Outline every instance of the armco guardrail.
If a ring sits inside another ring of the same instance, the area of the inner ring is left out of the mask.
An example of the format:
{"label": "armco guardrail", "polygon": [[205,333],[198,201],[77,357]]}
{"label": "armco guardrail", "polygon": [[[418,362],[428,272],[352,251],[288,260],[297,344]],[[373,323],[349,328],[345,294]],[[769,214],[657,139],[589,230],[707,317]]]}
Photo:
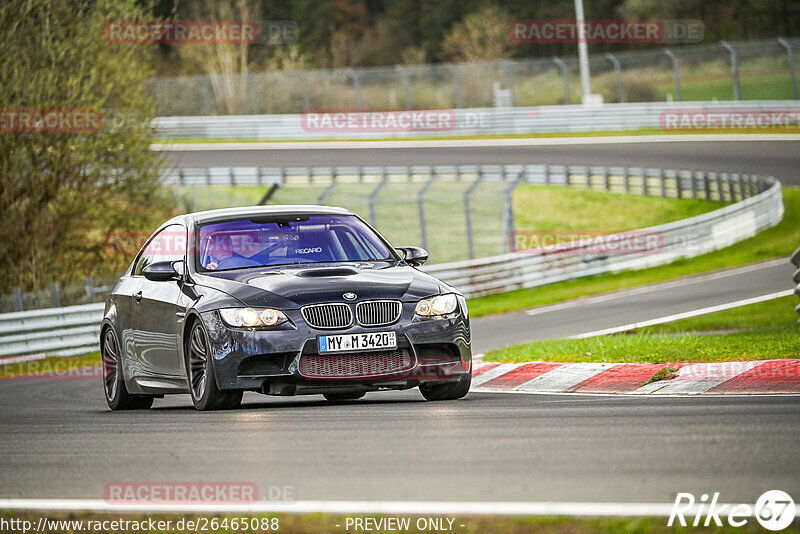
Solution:
{"label": "armco guardrail", "polygon": [[103,303],[44,309],[4,314],[0,314],[0,359],[23,356],[42,354],[74,355],[99,350],[99,331],[104,307]]}
{"label": "armco guardrail", "polygon": [[[347,126],[339,127],[312,128],[302,114],[223,116],[189,116],[156,118],[153,123],[157,136],[166,139],[185,138],[204,139],[314,140],[370,139],[491,135],[521,135],[533,133],[565,132],[618,131],[646,129],[670,130],[703,127],[718,128],[730,123],[730,112],[738,111],[742,122],[732,126],[770,129],[779,126],[797,127],[800,101],[768,101],[678,102],[607,104],[595,107],[576,105],[561,105],[534,107],[481,108],[449,110],[447,126],[432,130],[425,128],[401,131],[382,126],[371,131],[362,131]],[[426,113],[419,110],[392,113]],[[365,111],[352,113],[363,114],[378,113]],[[703,123],[684,122],[703,119]]]}
{"label": "armco guardrail", "polygon": [[[522,250],[493,257],[427,266],[423,270],[443,279],[471,297],[522,288],[529,288],[560,281],[609,272],[650,267],[716,250],[753,236],[759,231],[777,224],[782,218],[783,208],[780,182],[774,179],[734,174],[685,171],[529,165],[516,167],[516,174],[507,173],[508,167],[494,177],[512,182],[513,187],[524,181],[531,183],[600,188],[607,190],[651,195],[657,191],[663,196],[739,201],[717,210],[684,220],[634,231],[639,235],[657,236],[658,247],[616,254],[599,253],[589,244],[580,242],[554,251]],[[46,309],[0,315],[0,358],[41,354],[75,354],[99,349],[99,327],[103,304],[91,305]],[[515,232],[509,201],[504,233],[512,250]],[[607,244],[614,241],[606,236]]]}
{"label": "armco guardrail", "polygon": [[[793,274],[793,282],[797,285],[795,291],[795,295],[800,296],[800,248],[798,248],[793,254],[791,258],[791,263],[799,269]],[[795,309],[798,314],[800,314],[800,303]]]}

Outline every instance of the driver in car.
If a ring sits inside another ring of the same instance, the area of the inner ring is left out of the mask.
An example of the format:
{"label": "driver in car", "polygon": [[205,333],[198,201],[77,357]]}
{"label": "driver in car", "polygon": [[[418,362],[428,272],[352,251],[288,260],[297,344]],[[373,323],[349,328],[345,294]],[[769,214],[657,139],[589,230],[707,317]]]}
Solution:
{"label": "driver in car", "polygon": [[221,235],[214,235],[211,240],[210,255],[210,260],[205,267],[210,270],[240,268],[255,265],[256,262],[237,253],[233,249],[231,237],[227,234]]}

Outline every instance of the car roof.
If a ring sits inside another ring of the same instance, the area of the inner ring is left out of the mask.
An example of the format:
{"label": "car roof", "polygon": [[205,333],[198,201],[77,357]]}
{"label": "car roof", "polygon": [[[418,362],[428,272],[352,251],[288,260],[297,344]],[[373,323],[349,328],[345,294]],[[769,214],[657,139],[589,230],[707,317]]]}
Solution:
{"label": "car roof", "polygon": [[176,217],[164,224],[180,221],[186,223],[201,223],[213,221],[223,221],[227,219],[233,219],[250,216],[277,215],[354,215],[353,212],[344,208],[318,205],[273,205],[271,206],[253,206],[218,209],[191,213]]}

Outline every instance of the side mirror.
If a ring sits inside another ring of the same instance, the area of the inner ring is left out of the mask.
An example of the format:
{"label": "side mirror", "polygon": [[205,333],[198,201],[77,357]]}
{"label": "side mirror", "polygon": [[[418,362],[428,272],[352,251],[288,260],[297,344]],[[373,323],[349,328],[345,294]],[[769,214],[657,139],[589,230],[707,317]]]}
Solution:
{"label": "side mirror", "polygon": [[165,281],[176,280],[180,278],[180,275],[173,264],[177,262],[167,261],[160,262],[156,262],[146,266],[142,271],[142,273],[146,279],[153,281]]}
{"label": "side mirror", "polygon": [[421,266],[428,260],[429,254],[425,249],[418,247],[409,247],[397,247],[397,250],[401,251],[404,259],[408,263],[413,266]]}

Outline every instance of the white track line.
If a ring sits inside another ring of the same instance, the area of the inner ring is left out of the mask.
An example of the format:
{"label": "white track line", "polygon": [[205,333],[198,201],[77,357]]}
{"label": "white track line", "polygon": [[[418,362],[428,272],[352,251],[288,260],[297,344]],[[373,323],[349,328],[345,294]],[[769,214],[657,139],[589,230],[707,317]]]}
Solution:
{"label": "white track line", "polygon": [[678,320],[702,315],[756,303],[770,300],[787,296],[794,294],[794,290],[790,289],[774,293],[713,306],[661,317],[653,319],[600,330],[593,331],[571,336],[570,339],[580,339],[618,333],[649,326],[661,324]]}
{"label": "white track line", "polygon": [[665,135],[629,136],[531,138],[461,139],[354,141],[294,141],[248,142],[192,143],[169,143],[151,144],[150,149],[156,151],[214,151],[259,150],[330,149],[373,149],[396,148],[449,148],[474,147],[537,146],[556,146],[646,143],[683,142],[772,141],[800,141],[800,134],[667,134]]}
{"label": "white track line", "polygon": [[[200,504],[186,503],[157,505],[149,504],[109,504],[102,500],[60,499],[0,499],[0,509],[20,511],[69,511],[124,512],[237,513],[307,513],[362,514],[431,515],[469,515],[592,516],[635,517],[648,516],[669,517],[673,503],[602,503],[580,502],[521,502],[423,501],[263,501],[245,504],[204,503]],[[693,517],[696,509],[692,508],[686,513],[686,517]]]}
{"label": "white track line", "polygon": [[523,311],[528,315],[536,315],[553,311],[602,302],[658,291],[675,287],[680,287],[743,274],[745,273],[767,269],[780,265],[787,265],[789,263],[783,258],[768,261],[725,270],[703,275],[693,276],[676,280],[616,291],[612,293],[589,297],[579,298],[556,304],[537,307]]}

